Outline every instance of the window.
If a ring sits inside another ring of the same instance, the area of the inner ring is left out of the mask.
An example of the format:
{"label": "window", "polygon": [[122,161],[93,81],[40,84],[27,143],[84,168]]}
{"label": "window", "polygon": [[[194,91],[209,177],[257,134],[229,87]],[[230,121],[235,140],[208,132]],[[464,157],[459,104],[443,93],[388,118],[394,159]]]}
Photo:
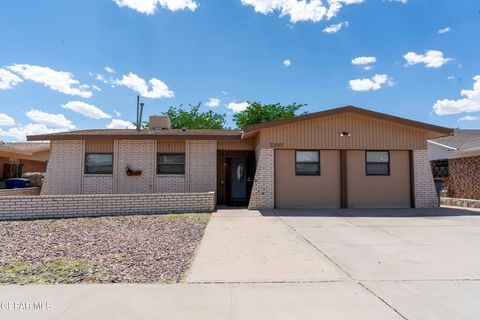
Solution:
{"label": "window", "polygon": [[366,175],[377,176],[390,176],[390,166],[389,151],[366,151]]}
{"label": "window", "polygon": [[432,169],[433,177],[436,178],[447,178],[449,175],[448,164],[448,160],[435,160],[437,161],[432,161]]}
{"label": "window", "polygon": [[113,174],[113,154],[109,153],[102,154],[94,153],[87,153],[85,157],[85,174]]}
{"label": "window", "polygon": [[185,153],[158,153],[157,156],[157,174],[185,174]]}
{"label": "window", "polygon": [[296,175],[303,176],[309,176],[313,175],[316,176],[320,175],[320,156],[319,151],[296,151]]}

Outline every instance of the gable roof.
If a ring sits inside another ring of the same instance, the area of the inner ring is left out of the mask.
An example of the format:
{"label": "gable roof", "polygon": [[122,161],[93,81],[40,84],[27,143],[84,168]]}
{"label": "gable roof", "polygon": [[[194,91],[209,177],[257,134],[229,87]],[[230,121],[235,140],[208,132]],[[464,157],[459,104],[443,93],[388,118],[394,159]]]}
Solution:
{"label": "gable roof", "polygon": [[480,148],[480,130],[460,129],[455,129],[453,135],[432,139],[430,141],[436,144],[439,144],[454,150],[465,150],[476,149]]}
{"label": "gable roof", "polygon": [[245,127],[244,132],[247,135],[251,135],[260,130],[277,126],[324,117],[345,113],[351,112],[386,121],[393,122],[397,124],[416,128],[424,130],[436,132],[447,135],[452,133],[454,129],[429,124],[427,123],[411,120],[383,113],[373,111],[349,105],[347,106],[306,114],[286,119],[251,125]]}
{"label": "gable roof", "polygon": [[61,140],[180,140],[184,139],[207,140],[241,140],[241,130],[207,129],[188,129],[184,131],[180,129],[148,130],[144,130],[138,131],[134,129],[98,129],[96,130],[83,130],[37,135],[27,136],[27,140],[32,141]]}

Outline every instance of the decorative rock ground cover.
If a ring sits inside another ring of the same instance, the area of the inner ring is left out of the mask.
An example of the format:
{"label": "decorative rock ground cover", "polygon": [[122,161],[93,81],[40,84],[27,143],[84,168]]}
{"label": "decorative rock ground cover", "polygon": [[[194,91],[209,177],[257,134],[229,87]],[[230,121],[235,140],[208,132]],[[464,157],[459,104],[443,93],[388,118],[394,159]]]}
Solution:
{"label": "decorative rock ground cover", "polygon": [[88,283],[137,283],[178,282],[183,278],[189,267],[197,246],[200,242],[209,218],[209,214],[177,214],[173,215],[110,217],[0,222],[0,284]]}

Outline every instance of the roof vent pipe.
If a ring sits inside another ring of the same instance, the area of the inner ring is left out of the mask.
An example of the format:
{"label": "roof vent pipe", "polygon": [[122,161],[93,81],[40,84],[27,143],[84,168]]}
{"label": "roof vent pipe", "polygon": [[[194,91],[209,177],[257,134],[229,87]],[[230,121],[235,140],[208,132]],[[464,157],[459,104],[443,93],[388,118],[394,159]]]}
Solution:
{"label": "roof vent pipe", "polygon": [[141,130],[141,126],[142,120],[144,103],[142,102],[140,102],[140,95],[137,95],[137,111],[136,126],[136,130],[139,131]]}

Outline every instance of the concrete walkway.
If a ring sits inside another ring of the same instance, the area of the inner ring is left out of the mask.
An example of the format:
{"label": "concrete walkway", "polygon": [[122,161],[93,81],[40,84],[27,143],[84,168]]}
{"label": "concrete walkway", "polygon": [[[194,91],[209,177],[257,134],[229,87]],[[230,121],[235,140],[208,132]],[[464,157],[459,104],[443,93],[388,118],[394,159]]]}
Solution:
{"label": "concrete walkway", "polygon": [[316,281],[333,281],[346,280],[347,276],[330,261],[278,217],[262,217],[258,211],[236,210],[220,210],[213,214],[206,231],[198,252],[186,281],[190,283],[215,282],[283,282]]}

